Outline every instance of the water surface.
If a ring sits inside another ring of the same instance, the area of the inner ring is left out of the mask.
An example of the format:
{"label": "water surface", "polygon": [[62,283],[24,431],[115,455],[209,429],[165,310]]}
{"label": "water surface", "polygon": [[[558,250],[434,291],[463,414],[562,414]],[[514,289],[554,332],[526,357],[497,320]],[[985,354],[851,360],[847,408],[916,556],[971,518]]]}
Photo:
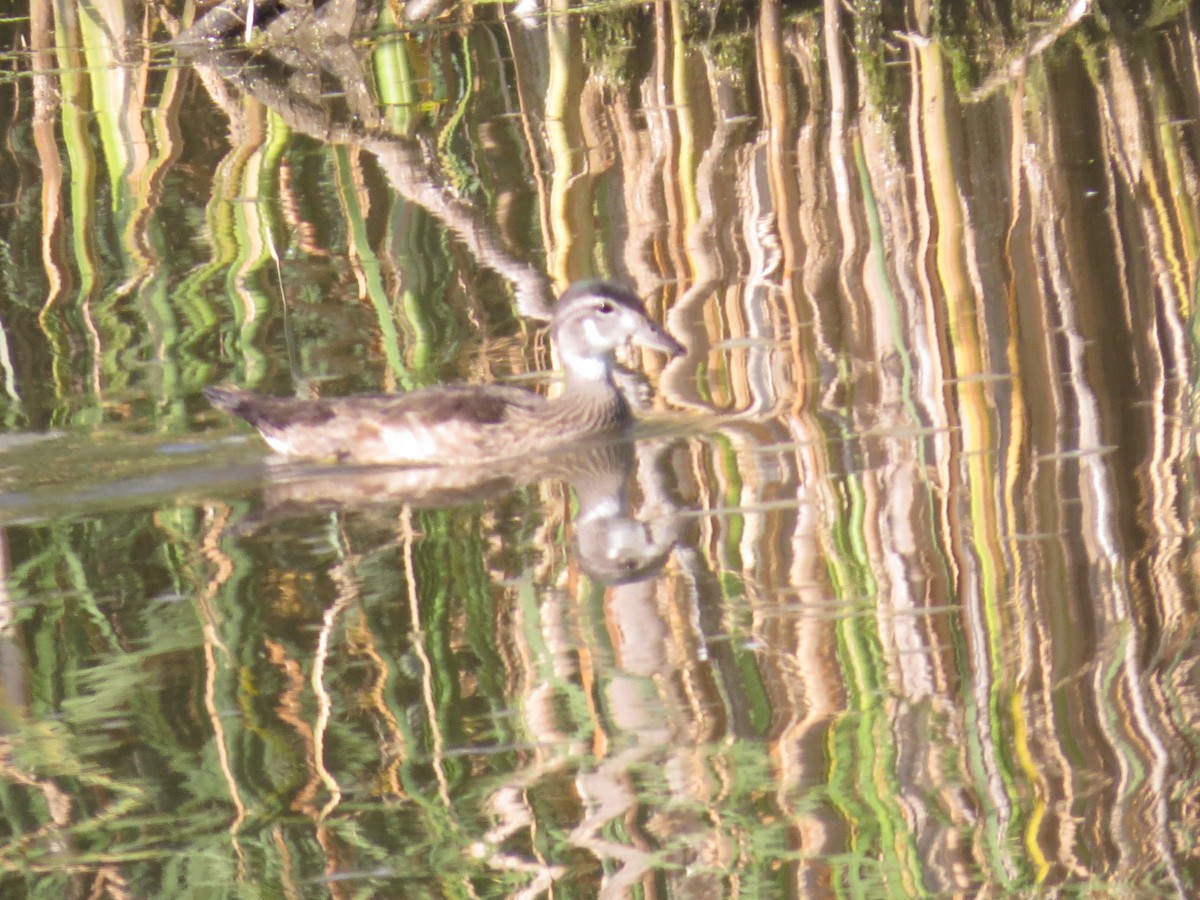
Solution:
{"label": "water surface", "polygon": [[[1192,895],[1199,879],[1196,374],[1200,104],[1196,19],[1185,4],[1043,4],[947,22],[849,15],[843,5],[611,3],[523,18],[504,4],[467,4],[407,25],[383,15],[354,43],[260,41],[252,52],[180,52],[173,9],[97,1],[36,2],[3,23],[0,167],[0,626],[0,887],[5,896],[879,896]],[[630,284],[688,353],[629,357],[646,422],[631,439],[455,476],[282,462],[199,393],[214,382],[303,397],[492,380],[554,390],[544,319],[550,298],[573,280],[596,275]]]}

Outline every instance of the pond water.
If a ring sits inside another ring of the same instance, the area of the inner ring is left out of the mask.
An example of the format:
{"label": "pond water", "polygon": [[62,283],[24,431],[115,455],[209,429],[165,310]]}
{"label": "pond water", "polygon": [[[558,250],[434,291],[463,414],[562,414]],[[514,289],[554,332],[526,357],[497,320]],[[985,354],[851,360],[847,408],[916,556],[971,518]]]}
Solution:
{"label": "pond water", "polygon": [[[358,14],[354,42],[336,39],[336,15],[297,37],[273,22],[245,50],[171,41],[193,22],[192,5],[37,0],[1,21],[0,113],[6,125],[0,159],[0,892],[4,897],[1195,896],[1200,880],[1200,643],[1198,637],[1197,285],[1200,274],[1200,24],[1185,3],[943,4],[937,19],[919,1],[853,15],[844,3],[433,4],[433,13],[330,2]],[[626,357],[641,420],[632,435],[466,474],[278,460],[250,428],[209,407],[201,389],[219,383],[308,398],[463,381],[557,389],[544,322],[550,299],[574,280],[599,276],[629,285],[687,352]]]}

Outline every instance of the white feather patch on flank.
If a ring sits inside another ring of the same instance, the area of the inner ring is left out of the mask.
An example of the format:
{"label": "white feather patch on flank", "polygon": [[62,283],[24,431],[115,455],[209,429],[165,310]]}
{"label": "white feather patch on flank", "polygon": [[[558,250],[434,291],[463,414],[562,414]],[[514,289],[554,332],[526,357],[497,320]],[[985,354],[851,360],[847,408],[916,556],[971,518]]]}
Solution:
{"label": "white feather patch on flank", "polygon": [[439,448],[431,433],[410,429],[389,428],[384,430],[383,436],[388,456],[396,460],[412,460],[417,461],[433,459],[438,455]]}
{"label": "white feather patch on flank", "polygon": [[287,456],[292,455],[292,448],[290,440],[264,432],[260,432],[264,440],[272,450],[279,454]]}

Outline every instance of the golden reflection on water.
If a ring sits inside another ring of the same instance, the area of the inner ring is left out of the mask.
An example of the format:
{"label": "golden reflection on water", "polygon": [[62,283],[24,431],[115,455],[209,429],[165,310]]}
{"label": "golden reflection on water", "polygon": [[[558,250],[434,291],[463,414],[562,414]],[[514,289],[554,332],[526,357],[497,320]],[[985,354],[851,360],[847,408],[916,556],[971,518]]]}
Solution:
{"label": "golden reflection on water", "polygon": [[[981,34],[934,38],[916,3],[903,32],[830,1],[817,14],[770,2],[708,19],[671,0],[525,19],[498,5],[467,5],[445,18],[358,44],[177,55],[160,43],[183,26],[166,9],[122,20],[108,3],[37,3],[29,19],[3,25],[32,49],[2,81],[9,134],[0,229],[8,286],[0,336],[6,432],[0,474],[6,580],[0,602],[2,888],[132,897],[260,888],[271,895],[487,895],[1019,895],[1109,883],[1117,892],[1189,895],[1197,886],[1196,480],[1197,74],[1190,12],[1126,34],[1089,3],[1073,4],[1012,44]],[[679,360],[629,359],[648,424],[639,441],[453,475],[264,465],[198,397],[214,381],[300,394],[407,388],[441,380],[532,379],[552,362],[536,326],[552,287],[595,273],[628,281],[689,351]],[[848,50],[874,27],[888,28],[883,60]]]}

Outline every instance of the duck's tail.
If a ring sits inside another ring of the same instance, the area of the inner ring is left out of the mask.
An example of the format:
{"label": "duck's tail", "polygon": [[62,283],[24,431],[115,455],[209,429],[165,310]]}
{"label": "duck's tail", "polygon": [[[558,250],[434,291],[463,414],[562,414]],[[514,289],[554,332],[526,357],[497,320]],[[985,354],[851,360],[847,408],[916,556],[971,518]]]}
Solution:
{"label": "duck's tail", "polygon": [[249,392],[237,389],[210,386],[204,388],[203,393],[208,400],[214,407],[249,421],[254,425],[256,417],[255,409],[261,401],[269,399]]}

